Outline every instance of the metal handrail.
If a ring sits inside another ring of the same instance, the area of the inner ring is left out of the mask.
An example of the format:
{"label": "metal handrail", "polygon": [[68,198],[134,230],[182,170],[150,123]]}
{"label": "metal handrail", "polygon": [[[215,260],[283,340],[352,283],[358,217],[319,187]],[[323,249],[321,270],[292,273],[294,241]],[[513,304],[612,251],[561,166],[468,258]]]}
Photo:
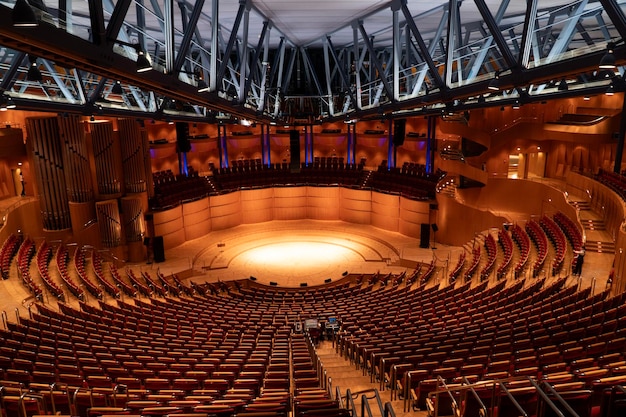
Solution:
{"label": "metal handrail", "polygon": [[470,387],[468,387],[469,392],[473,395],[475,399],[478,403],[481,409],[482,413],[480,413],[484,416],[487,416],[487,408],[484,403],[475,390],[474,387],[466,377],[463,377],[463,382]]}
{"label": "metal handrail", "polygon": [[[563,398],[554,388],[553,386],[546,382],[542,383],[550,392],[565,408],[572,417],[580,417],[575,411]],[[565,415],[561,412],[553,401],[548,399],[549,404],[554,411],[561,416]],[[547,394],[544,398],[548,398]],[[542,398],[544,397],[542,394]]]}

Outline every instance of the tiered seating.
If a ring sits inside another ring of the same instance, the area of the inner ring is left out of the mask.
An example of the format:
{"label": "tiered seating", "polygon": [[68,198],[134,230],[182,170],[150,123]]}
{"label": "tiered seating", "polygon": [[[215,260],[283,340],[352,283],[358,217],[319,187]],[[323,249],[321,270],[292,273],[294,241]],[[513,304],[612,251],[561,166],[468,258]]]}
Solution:
{"label": "tiered seating", "polygon": [[74,265],[78,275],[85,288],[95,297],[100,300],[103,296],[102,290],[95,283],[91,281],[87,274],[86,263],[86,257],[84,249],[79,249],[75,251],[74,260]]}
{"label": "tiered seating", "polygon": [[95,276],[100,285],[101,285],[108,294],[115,298],[120,298],[121,295],[118,287],[112,284],[107,280],[105,276],[104,271],[102,264],[102,259],[100,255],[96,251],[92,251],[92,268]]}
{"label": "tiered seating", "polygon": [[385,166],[379,166],[378,170],[373,172],[366,184],[367,187],[380,192],[389,193],[396,193],[411,199],[425,200],[434,198],[435,193],[436,183],[446,174],[440,171],[433,174],[427,174],[425,170],[410,169],[402,170],[395,168],[389,169]]}
{"label": "tiered seating", "polygon": [[622,199],[626,199],[626,178],[624,175],[613,172],[600,169],[598,173],[595,177],[596,180],[607,186],[620,195]]}
{"label": "tiered seating", "polygon": [[449,276],[450,283],[454,283],[456,280],[461,271],[465,264],[466,257],[466,253],[467,252],[463,251],[459,254],[459,258],[456,265],[450,273]]}
{"label": "tiered seating", "polygon": [[556,275],[561,269],[564,262],[567,245],[565,236],[563,232],[551,217],[543,216],[539,223],[552,242],[555,249],[555,254],[552,266],[552,275]]}
{"label": "tiered seating", "polygon": [[530,239],[528,235],[524,229],[517,224],[513,224],[512,227],[512,239],[518,247],[520,254],[518,261],[515,266],[514,270],[515,278],[519,278],[522,274],[530,255]]}
{"label": "tiered seating", "polygon": [[153,290],[148,286],[139,280],[134,271],[130,268],[126,268],[126,274],[133,288],[134,288],[140,293],[145,296],[151,297],[153,294]]}
{"label": "tiered seating", "polygon": [[17,271],[21,278],[22,282],[31,293],[38,299],[42,298],[43,291],[39,285],[33,281],[30,271],[31,262],[36,252],[35,242],[27,238],[22,243],[18,251],[17,260]]}
{"label": "tiered seating", "polygon": [[141,274],[151,292],[159,295],[160,296],[165,296],[169,293],[168,292],[165,287],[164,287],[159,284],[154,280],[152,278],[148,272],[146,271],[141,271]]}
{"label": "tiered seating", "polygon": [[497,278],[499,279],[504,278],[506,274],[511,265],[513,257],[513,240],[511,236],[508,231],[503,228],[498,231],[498,242],[499,242],[504,254],[502,262],[497,269]]}
{"label": "tiered seating", "polygon": [[487,255],[487,259],[486,263],[482,269],[480,275],[482,280],[486,280],[494,267],[497,255],[497,244],[492,234],[488,233],[486,237],[484,242],[485,248]]}
{"label": "tiered seating", "polygon": [[153,179],[155,187],[155,195],[151,202],[152,208],[163,208],[173,206],[179,204],[183,201],[194,200],[200,198],[206,197],[212,190],[211,186],[206,177],[200,176],[198,172],[194,171],[189,172],[187,176],[183,175],[175,175],[170,171],[161,171],[153,174]]}
{"label": "tiered seating", "polygon": [[428,283],[428,282],[434,273],[436,266],[435,260],[433,259],[427,269],[421,277],[420,280],[421,285]]}
{"label": "tiered seating", "polygon": [[72,294],[81,300],[84,300],[84,292],[82,288],[77,284],[74,281],[70,275],[68,269],[67,264],[69,260],[69,253],[65,245],[62,244],[58,246],[55,257],[58,271],[61,278],[66,286]]}
{"label": "tiered seating", "polygon": [[471,280],[471,279],[473,275],[476,271],[479,265],[481,257],[481,253],[480,246],[476,246],[472,251],[473,255],[472,261],[470,265],[467,269],[464,275],[464,280],[467,281]]}
{"label": "tiered seating", "polygon": [[184,284],[176,274],[172,274],[172,280],[174,281],[175,285],[179,290],[185,294],[190,296],[193,295],[193,290],[189,287]]}
{"label": "tiered seating", "polygon": [[8,279],[9,275],[10,265],[18,250],[23,240],[23,237],[13,234],[11,234],[4,242],[0,250],[0,273],[3,279]]}
{"label": "tiered seating", "polygon": [[562,212],[558,212],[554,214],[553,219],[555,222],[562,230],[572,246],[574,251],[580,251],[583,245],[583,239],[581,231],[577,226],[575,222]]}
{"label": "tiered seating", "polygon": [[61,300],[65,300],[65,294],[59,285],[52,278],[49,273],[49,262],[53,256],[52,249],[45,240],[37,252],[37,268],[40,275],[49,291],[56,297]]}
{"label": "tiered seating", "polygon": [[537,250],[537,256],[532,268],[532,273],[533,277],[538,276],[545,262],[548,252],[548,240],[541,226],[535,220],[531,220],[526,223],[525,230],[535,245]]}
{"label": "tiered seating", "polygon": [[138,288],[130,285],[124,281],[117,268],[114,264],[109,264],[109,269],[116,286],[125,294],[132,297],[136,297],[138,294]]}

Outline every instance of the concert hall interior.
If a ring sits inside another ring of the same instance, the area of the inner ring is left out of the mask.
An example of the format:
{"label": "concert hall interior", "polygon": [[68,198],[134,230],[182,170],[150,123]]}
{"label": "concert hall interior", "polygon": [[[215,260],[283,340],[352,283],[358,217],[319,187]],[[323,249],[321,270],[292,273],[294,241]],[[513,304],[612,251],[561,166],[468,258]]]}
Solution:
{"label": "concert hall interior", "polygon": [[320,1],[305,7],[302,2],[273,0],[145,2],[138,0],[71,2],[7,0],[0,8],[0,417],[68,416],[277,417],[454,416],[615,417],[626,413],[626,163],[623,159],[625,137],[626,0],[436,1]]}

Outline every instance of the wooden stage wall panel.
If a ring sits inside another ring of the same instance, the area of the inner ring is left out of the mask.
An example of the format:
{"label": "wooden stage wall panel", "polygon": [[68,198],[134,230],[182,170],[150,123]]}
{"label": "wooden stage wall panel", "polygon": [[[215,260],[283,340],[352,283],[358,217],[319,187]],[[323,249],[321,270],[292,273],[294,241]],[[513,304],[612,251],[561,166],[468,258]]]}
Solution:
{"label": "wooden stage wall panel", "polygon": [[251,224],[273,220],[274,195],[274,191],[271,187],[265,189],[245,190],[241,192],[242,224]]}
{"label": "wooden stage wall panel", "polygon": [[307,187],[306,212],[306,218],[320,220],[339,220],[340,212],[339,206],[340,196],[340,188],[336,187]]}
{"label": "wooden stage wall panel", "polygon": [[399,204],[400,196],[379,193],[371,193],[372,201],[372,206],[371,223],[373,226],[381,228],[385,230],[397,232],[399,229],[399,210],[400,202]]}
{"label": "wooden stage wall panel", "polygon": [[372,192],[364,190],[355,190],[342,188],[340,206],[341,204],[340,215],[340,220],[352,223],[363,224],[371,224],[372,202]]}
{"label": "wooden stage wall panel", "polygon": [[306,207],[305,203],[307,192],[306,187],[284,187],[274,189],[274,220],[296,220],[306,218]]}
{"label": "wooden stage wall panel", "polygon": [[234,192],[232,193],[209,197],[210,216],[212,221],[212,230],[222,230],[242,224],[241,196],[241,192]]}
{"label": "wooden stage wall panel", "polygon": [[430,216],[429,203],[427,202],[411,200],[401,197],[399,201],[399,228],[398,230],[401,234],[412,237],[418,237],[421,232],[420,228],[422,223],[430,223]]}

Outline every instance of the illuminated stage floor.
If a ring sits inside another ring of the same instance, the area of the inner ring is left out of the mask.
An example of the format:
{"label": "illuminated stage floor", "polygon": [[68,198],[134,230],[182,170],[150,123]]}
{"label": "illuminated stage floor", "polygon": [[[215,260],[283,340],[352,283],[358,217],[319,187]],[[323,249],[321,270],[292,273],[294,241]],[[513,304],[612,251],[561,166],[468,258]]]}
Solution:
{"label": "illuminated stage floor", "polygon": [[[145,267],[160,268],[163,273],[175,272],[193,267],[195,279],[209,281],[238,279],[253,276],[261,283],[268,284],[273,281],[283,286],[296,287],[305,282],[309,285],[319,285],[329,278],[334,280],[340,278],[344,272],[357,273],[391,272],[400,273],[408,268],[399,263],[400,258],[430,263],[434,252],[430,249],[419,249],[419,240],[369,226],[358,225],[335,221],[298,220],[294,221],[274,221],[260,224],[239,226],[228,230],[216,232],[166,251],[166,262]],[[449,252],[461,249],[441,248],[446,258]]]}

